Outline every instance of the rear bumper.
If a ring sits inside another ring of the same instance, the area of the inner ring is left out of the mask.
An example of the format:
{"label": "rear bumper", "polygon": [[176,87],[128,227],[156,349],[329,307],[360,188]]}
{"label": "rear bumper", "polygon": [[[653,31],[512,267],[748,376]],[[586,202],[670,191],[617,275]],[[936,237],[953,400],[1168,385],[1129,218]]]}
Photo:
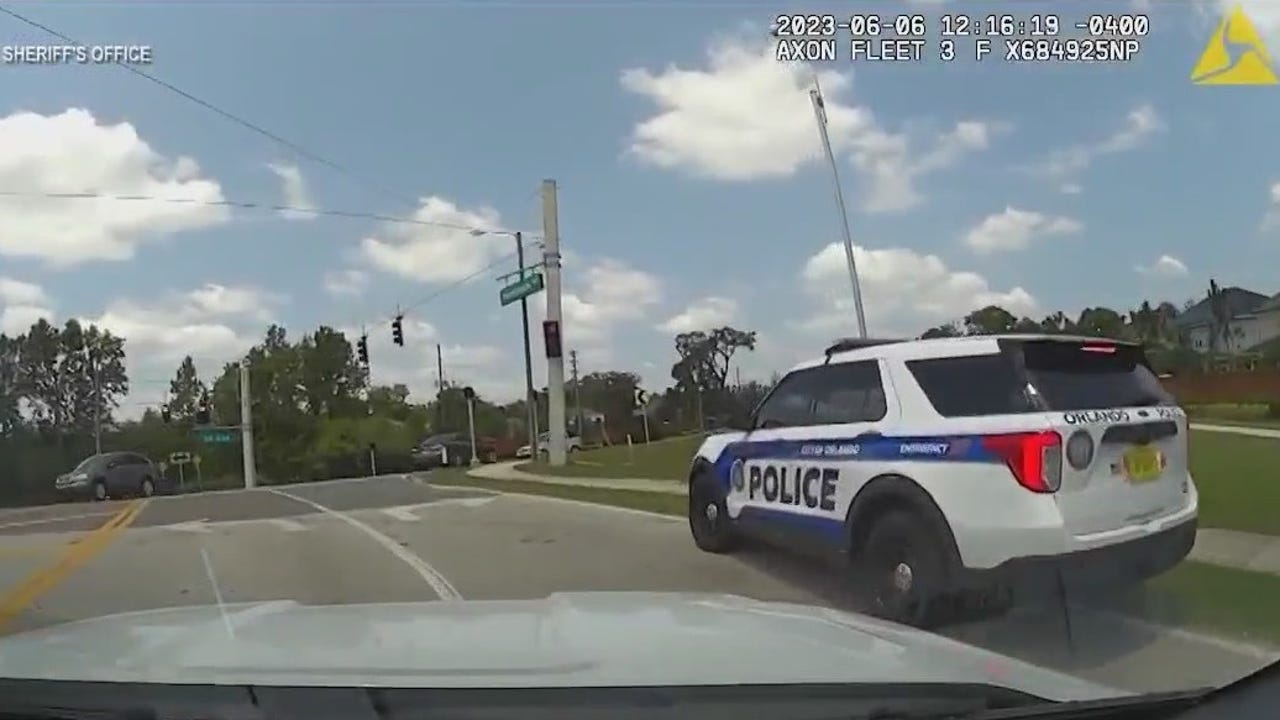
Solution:
{"label": "rear bumper", "polygon": [[1142,582],[1175,567],[1188,555],[1194,545],[1198,521],[1194,516],[1188,520],[1150,535],[1096,548],[1057,555],[1020,557],[1009,560],[991,569],[965,571],[965,585],[971,589],[996,590],[1016,604],[1061,598],[1064,593],[1069,597],[1092,594]]}

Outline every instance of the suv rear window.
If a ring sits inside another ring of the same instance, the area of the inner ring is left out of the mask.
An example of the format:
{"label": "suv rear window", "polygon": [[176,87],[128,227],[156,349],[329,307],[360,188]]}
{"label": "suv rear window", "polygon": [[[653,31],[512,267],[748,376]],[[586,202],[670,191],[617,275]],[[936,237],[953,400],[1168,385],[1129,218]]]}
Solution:
{"label": "suv rear window", "polygon": [[[1030,341],[1001,341],[1004,353],[998,354],[907,361],[907,366],[938,413],[946,417],[964,417],[1055,410],[1064,411],[1165,404],[1174,402],[1147,366],[1142,348],[1128,345],[1092,344],[1051,340]],[[1086,349],[1090,346],[1106,350],[1102,352]]]}

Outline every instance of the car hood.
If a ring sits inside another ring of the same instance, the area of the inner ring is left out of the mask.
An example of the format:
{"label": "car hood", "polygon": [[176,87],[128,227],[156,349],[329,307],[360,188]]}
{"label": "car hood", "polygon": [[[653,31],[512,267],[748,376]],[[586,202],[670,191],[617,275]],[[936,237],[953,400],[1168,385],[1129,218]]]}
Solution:
{"label": "car hood", "polygon": [[916,630],[856,615],[811,606],[763,602],[727,595],[622,592],[555,594],[540,600],[424,602],[314,606],[285,601],[174,608],[105,616],[25,632],[0,639],[0,678],[86,680],[90,681],[270,685],[428,687],[579,687],[807,683],[947,682],[998,685],[1052,700],[1094,699],[1128,694]]}

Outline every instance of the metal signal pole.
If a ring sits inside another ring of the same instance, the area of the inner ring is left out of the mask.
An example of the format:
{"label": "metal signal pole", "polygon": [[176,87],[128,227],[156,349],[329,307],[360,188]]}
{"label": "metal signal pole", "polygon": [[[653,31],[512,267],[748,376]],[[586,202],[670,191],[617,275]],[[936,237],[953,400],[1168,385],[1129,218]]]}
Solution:
{"label": "metal signal pole", "polygon": [[[544,178],[541,187],[544,247],[544,266],[546,270],[546,289],[547,297],[546,322],[557,330],[562,343],[563,339],[561,271],[560,262],[556,184],[554,180]],[[554,357],[548,357],[549,443],[548,458],[551,466],[564,466],[566,462],[566,436],[564,378],[564,360],[561,352],[556,351]]]}

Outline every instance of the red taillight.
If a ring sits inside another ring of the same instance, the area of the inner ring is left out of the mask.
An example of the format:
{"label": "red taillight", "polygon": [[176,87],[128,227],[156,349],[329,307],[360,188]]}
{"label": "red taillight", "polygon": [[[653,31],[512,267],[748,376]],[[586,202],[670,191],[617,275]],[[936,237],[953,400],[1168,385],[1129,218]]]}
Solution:
{"label": "red taillight", "polygon": [[982,447],[1001,458],[1011,470],[1019,484],[1031,491],[1041,493],[1051,493],[1059,490],[1062,473],[1062,438],[1056,431],[987,435],[981,438]]}
{"label": "red taillight", "polygon": [[1114,354],[1117,349],[1115,345],[1103,344],[1084,344],[1080,349],[1085,352],[1090,352],[1108,354]]}

